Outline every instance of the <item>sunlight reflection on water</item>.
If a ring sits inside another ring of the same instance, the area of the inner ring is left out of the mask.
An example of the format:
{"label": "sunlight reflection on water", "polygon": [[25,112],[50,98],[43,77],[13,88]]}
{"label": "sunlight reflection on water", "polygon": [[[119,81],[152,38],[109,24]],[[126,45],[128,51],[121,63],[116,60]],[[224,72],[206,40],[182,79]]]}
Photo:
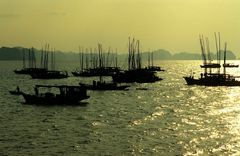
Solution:
{"label": "sunlight reflection on water", "polygon": [[[91,82],[93,79],[71,77],[64,80],[33,80],[26,76],[15,75],[12,71],[22,63],[1,62],[0,100],[1,106],[0,123],[0,155],[77,155],[81,154],[86,155],[196,155],[240,155],[240,87],[219,87],[187,86],[182,77],[188,75],[192,70],[196,72],[196,78],[201,71],[199,67],[202,61],[159,61],[158,64],[168,71],[157,74],[165,80],[156,83],[144,84],[132,84],[129,91],[109,92],[97,92],[89,91],[91,98],[87,100],[88,105],[84,107],[62,106],[47,107],[30,105],[22,105],[23,98],[9,95],[8,90],[14,89],[18,84],[25,92],[33,92],[32,86],[37,83],[40,84],[66,84],[77,85],[80,81],[85,82]],[[62,62],[59,66],[60,69],[74,70],[79,63]],[[240,69],[228,71],[236,74],[240,73]],[[147,88],[149,90],[135,90],[140,87]]]}

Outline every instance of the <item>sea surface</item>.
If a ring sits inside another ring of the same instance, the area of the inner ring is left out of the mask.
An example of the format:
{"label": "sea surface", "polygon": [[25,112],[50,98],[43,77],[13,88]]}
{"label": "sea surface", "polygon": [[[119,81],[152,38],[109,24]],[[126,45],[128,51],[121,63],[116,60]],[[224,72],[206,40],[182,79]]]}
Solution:
{"label": "sea surface", "polygon": [[[84,101],[86,106],[48,106],[30,105],[24,104],[24,97],[10,95],[8,90],[14,90],[18,85],[22,91],[29,93],[34,93],[33,85],[38,84],[67,84],[76,85],[80,82],[90,83],[94,78],[89,78],[70,77],[66,79],[58,80],[34,80],[26,75],[18,75],[14,74],[13,70],[22,67],[22,61],[0,61],[0,156],[26,156],[30,155],[37,156],[54,156],[103,155],[217,155],[240,155],[240,87],[219,87],[187,86],[183,77],[194,71],[197,78],[201,71],[200,67],[201,61],[157,61],[154,63],[167,70],[157,74],[164,80],[154,83],[148,83],[141,84],[133,83],[128,91],[88,91],[90,98]],[[79,62],[58,62],[57,67],[62,70],[73,71],[78,68]],[[240,75],[240,69],[229,69],[229,73]],[[149,90],[136,90],[143,87]],[[240,62],[236,61],[230,61],[239,64]],[[106,81],[110,81],[110,78],[105,78]]]}

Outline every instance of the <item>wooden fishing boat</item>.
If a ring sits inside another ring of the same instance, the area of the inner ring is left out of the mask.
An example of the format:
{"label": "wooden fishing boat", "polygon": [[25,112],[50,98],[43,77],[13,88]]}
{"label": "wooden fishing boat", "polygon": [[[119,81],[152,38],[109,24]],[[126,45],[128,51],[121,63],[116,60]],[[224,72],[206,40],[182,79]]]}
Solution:
{"label": "wooden fishing boat", "polygon": [[150,52],[148,55],[148,66],[144,68],[147,70],[150,71],[166,71],[159,66],[154,66],[153,56],[153,52],[151,52],[151,58],[150,56]]}
{"label": "wooden fishing boat", "polygon": [[139,46],[140,42],[139,40],[138,40],[135,45],[135,41],[134,38],[132,42],[130,42],[130,37],[129,40],[129,46],[128,65],[128,70],[116,73],[112,76],[113,82],[120,83],[130,83],[134,82],[141,83],[149,83],[159,81],[163,79],[161,78],[159,78],[154,71],[149,70],[145,68],[142,68],[141,58]]}
{"label": "wooden fishing boat", "polygon": [[[26,103],[31,104],[40,104],[47,105],[70,104],[68,105],[75,104],[79,104],[79,102],[85,99],[88,99],[90,96],[87,95],[87,91],[85,87],[81,86],[77,86],[57,85],[37,85],[34,87],[35,93],[36,94],[30,94],[24,93],[22,94],[24,98]],[[40,93],[40,88],[46,89],[47,91],[48,92]],[[58,93],[48,91],[52,89],[57,89],[57,90]]]}
{"label": "wooden fishing boat", "polygon": [[[101,51],[97,54],[98,53],[83,53],[83,49],[81,48],[79,48],[79,56],[80,68],[77,70],[73,72],[72,71],[73,76],[85,77],[104,76],[111,76],[116,73],[120,71],[120,69],[117,64],[117,54],[111,54],[110,56],[110,48],[109,50],[107,54],[108,55],[103,54],[102,49],[102,45],[100,44],[98,44],[98,50]],[[86,51],[88,51],[87,48]],[[114,59],[115,56],[115,61]],[[90,56],[90,60],[89,58]]]}
{"label": "wooden fishing boat", "polygon": [[[226,73],[226,69],[229,68],[233,68],[238,67],[238,65],[230,64],[226,63],[226,55],[227,43],[225,43],[224,58],[223,69],[223,73],[220,72],[221,66],[220,61],[221,63],[220,48],[220,35],[219,33],[219,38],[217,42],[217,36],[215,32],[216,45],[217,49],[217,63],[212,63],[211,60],[209,46],[208,40],[206,40],[207,44],[207,46],[208,52],[207,50],[208,58],[208,62],[207,60],[207,56],[206,56],[204,40],[202,36],[200,36],[200,42],[202,53],[203,65],[199,66],[204,69],[204,73],[201,73],[200,76],[202,77],[198,78],[194,78],[194,75],[187,76],[183,77],[187,83],[187,85],[195,85],[214,86],[240,86],[240,81],[237,80],[238,77]],[[218,72],[213,73],[214,68]]]}

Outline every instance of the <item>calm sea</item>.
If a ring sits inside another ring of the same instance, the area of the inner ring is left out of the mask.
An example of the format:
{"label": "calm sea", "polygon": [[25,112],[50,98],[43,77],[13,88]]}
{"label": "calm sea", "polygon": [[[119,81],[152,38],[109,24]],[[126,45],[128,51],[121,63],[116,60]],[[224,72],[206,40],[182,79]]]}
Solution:
{"label": "calm sea", "polygon": [[[220,87],[186,86],[183,76],[189,75],[192,70],[198,75],[201,71],[200,67],[201,61],[160,61],[155,63],[166,69],[166,72],[159,72],[158,75],[165,79],[159,82],[147,84],[131,84],[129,91],[110,91],[98,92],[89,91],[90,99],[85,100],[87,106],[45,106],[29,105],[23,104],[24,100],[22,96],[13,96],[9,94],[8,90],[14,90],[17,85],[25,92],[33,93],[33,85],[38,84],[69,84],[76,85],[80,82],[91,82],[93,79],[70,77],[68,79],[56,80],[32,80],[29,76],[13,74],[13,70],[21,67],[21,62],[0,61],[0,156],[9,155],[35,155],[54,155],[58,156],[65,155],[158,155],[240,155],[240,87]],[[62,62],[58,64],[58,68],[63,70],[72,71],[76,69],[79,63],[75,62]],[[232,69],[230,72],[240,76],[240,69]],[[135,90],[140,87],[148,88],[148,90]]]}

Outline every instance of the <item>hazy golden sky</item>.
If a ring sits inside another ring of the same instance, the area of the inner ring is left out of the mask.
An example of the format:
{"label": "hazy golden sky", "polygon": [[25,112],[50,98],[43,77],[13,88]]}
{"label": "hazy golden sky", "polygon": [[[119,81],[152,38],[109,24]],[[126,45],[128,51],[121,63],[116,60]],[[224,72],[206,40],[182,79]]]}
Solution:
{"label": "hazy golden sky", "polygon": [[77,51],[79,45],[86,47],[97,45],[98,42],[102,43],[104,48],[110,46],[118,49],[122,51],[127,51],[127,45],[128,35],[141,40],[141,46],[143,50],[163,48],[175,52],[185,51],[194,52],[199,52],[200,48],[198,38],[199,33],[203,33],[210,38],[210,42],[213,41],[213,32],[221,32],[223,40],[228,42],[228,48],[240,54],[240,0],[0,0],[0,46],[21,46],[28,47],[33,46],[40,49],[46,43],[48,43],[57,49],[67,51]]}

